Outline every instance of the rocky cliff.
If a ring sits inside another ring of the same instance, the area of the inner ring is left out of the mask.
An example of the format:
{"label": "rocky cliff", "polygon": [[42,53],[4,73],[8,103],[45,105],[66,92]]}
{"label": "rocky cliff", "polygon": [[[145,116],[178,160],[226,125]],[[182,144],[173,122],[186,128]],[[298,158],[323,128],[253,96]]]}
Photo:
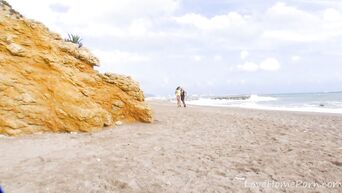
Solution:
{"label": "rocky cliff", "polygon": [[53,132],[92,131],[121,122],[130,122],[134,121],[151,122],[152,118],[151,111],[144,101],[144,96],[137,83],[129,77],[115,74],[101,74],[94,70],[94,66],[99,64],[99,60],[95,57],[85,48],[79,48],[75,44],[63,41],[59,34],[51,32],[42,24],[25,18],[13,9],[7,2],[0,0],[0,134],[11,135],[19,135],[40,132]]}

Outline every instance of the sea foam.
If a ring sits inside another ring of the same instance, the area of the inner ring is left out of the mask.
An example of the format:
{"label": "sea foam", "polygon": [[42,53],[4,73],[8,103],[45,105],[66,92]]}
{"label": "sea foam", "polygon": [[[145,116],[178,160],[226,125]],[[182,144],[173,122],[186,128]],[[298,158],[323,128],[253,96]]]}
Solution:
{"label": "sea foam", "polygon": [[[342,101],[328,101],[322,99],[321,95],[311,95],[308,99],[308,94],[298,95],[300,94],[295,94],[264,96],[257,95],[253,94],[240,101],[238,97],[204,97],[188,101],[187,103],[193,105],[207,106],[232,107],[244,108],[269,110],[284,111],[312,112],[329,113],[335,113],[342,114]],[[236,100],[232,99],[224,99],[227,98],[237,98]],[[316,98],[311,98],[313,96]]]}

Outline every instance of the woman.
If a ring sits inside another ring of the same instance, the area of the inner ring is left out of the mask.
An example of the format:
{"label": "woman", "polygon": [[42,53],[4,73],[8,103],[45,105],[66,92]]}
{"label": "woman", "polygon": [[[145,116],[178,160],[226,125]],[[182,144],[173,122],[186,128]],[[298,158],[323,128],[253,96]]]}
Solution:
{"label": "woman", "polygon": [[176,96],[177,104],[178,107],[181,107],[181,88],[179,87],[177,87],[175,92]]}

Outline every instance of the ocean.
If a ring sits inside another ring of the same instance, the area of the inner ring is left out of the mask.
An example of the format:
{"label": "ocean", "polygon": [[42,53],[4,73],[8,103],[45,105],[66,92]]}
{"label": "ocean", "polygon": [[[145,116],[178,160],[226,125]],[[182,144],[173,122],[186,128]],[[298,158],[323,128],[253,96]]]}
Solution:
{"label": "ocean", "polygon": [[188,97],[187,103],[193,105],[210,106],[233,107],[245,108],[258,109],[273,110],[292,111],[313,112],[332,113],[342,113],[342,92],[322,92],[320,93],[304,93],[282,94],[263,94],[259,95],[253,94],[254,95],[232,96],[210,96],[192,97]]}

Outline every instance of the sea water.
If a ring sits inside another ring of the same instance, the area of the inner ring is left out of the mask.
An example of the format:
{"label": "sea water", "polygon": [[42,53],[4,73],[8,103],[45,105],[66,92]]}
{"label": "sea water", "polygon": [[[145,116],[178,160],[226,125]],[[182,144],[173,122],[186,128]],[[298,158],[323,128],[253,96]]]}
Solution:
{"label": "sea water", "polygon": [[283,94],[269,94],[257,95],[255,94],[247,96],[250,98],[245,99],[237,97],[232,99],[224,99],[224,96],[217,97],[200,97],[190,98],[186,103],[194,105],[211,106],[234,107],[247,108],[258,109],[292,111],[316,112],[331,113],[342,113],[342,92],[327,92],[325,93],[305,93]]}

